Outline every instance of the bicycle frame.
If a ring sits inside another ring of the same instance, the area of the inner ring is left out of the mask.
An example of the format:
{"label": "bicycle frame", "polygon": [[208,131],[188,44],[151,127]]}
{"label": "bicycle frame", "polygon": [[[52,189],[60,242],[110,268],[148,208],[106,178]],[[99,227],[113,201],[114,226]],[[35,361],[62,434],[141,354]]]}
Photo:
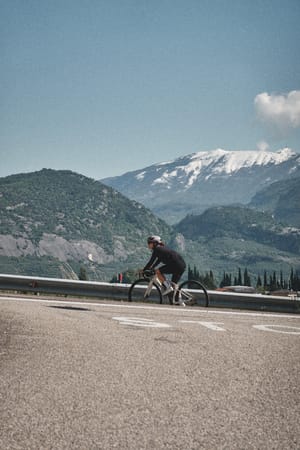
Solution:
{"label": "bicycle frame", "polygon": [[[156,274],[154,274],[150,279],[147,287],[145,291],[144,297],[147,298],[150,294],[154,284],[156,284],[161,290],[161,283]],[[147,278],[144,279],[147,280]]]}
{"label": "bicycle frame", "polygon": [[[170,281],[171,284],[173,288],[173,292],[172,293],[168,294],[169,299],[171,298],[171,294],[172,294],[172,300],[173,304],[175,304],[177,295],[184,298],[187,302],[191,301],[192,297],[187,291],[182,290],[182,292],[179,288],[179,285]],[[154,284],[155,284],[160,288],[162,296],[163,296],[162,285],[161,281],[159,279],[155,273],[150,277],[149,282],[144,294],[144,298],[147,298],[150,294]],[[147,280],[148,276],[144,278]]]}

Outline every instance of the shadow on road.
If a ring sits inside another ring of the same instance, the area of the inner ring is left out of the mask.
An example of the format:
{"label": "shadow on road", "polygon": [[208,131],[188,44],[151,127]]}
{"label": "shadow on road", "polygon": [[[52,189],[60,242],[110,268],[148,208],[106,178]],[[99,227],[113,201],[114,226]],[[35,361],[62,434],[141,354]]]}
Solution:
{"label": "shadow on road", "polygon": [[51,308],[62,309],[66,310],[83,311],[91,311],[90,309],[82,307],[66,306],[52,305],[47,307]]}

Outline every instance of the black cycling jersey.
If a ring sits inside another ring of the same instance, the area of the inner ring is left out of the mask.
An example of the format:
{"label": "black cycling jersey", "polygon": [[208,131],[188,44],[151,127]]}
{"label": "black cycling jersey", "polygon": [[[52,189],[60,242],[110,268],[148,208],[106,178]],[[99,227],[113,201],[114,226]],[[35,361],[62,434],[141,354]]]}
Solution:
{"label": "black cycling jersey", "polygon": [[173,269],[170,273],[177,271],[181,271],[185,269],[186,265],[184,260],[180,254],[169,248],[162,245],[158,245],[153,249],[151,257],[144,268],[144,270],[151,269],[155,268],[158,264],[162,263]]}

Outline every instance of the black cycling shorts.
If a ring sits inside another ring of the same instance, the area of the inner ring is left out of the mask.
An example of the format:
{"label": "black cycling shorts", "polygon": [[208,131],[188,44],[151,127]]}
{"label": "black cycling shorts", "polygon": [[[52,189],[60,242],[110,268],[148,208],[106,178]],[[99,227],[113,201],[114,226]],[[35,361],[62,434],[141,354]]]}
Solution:
{"label": "black cycling shorts", "polygon": [[159,271],[164,274],[172,274],[172,278],[171,281],[175,283],[179,283],[178,282],[184,272],[186,268],[186,265],[184,264],[179,263],[175,264],[167,264],[160,267],[159,266]]}

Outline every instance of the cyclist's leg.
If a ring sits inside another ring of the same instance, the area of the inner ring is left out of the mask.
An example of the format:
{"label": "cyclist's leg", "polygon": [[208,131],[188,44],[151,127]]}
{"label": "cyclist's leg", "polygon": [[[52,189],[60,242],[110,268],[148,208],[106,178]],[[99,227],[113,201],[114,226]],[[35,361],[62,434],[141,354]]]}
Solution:
{"label": "cyclist's leg", "polygon": [[162,269],[166,266],[161,266],[160,268],[156,269],[155,268],[155,272],[157,276],[157,277],[161,283],[162,285],[166,280],[166,276],[165,278],[164,274],[161,269]]}
{"label": "cyclist's leg", "polygon": [[[176,287],[176,292],[178,289],[178,283],[181,277],[185,270],[185,265],[179,265],[176,267],[176,271],[172,274],[172,282]],[[173,296],[177,297],[174,299],[174,304],[178,304],[184,306],[185,306],[185,304],[181,297],[180,291]]]}
{"label": "cyclist's leg", "polygon": [[174,274],[173,272],[172,275],[171,281],[175,284],[178,284],[179,281],[184,271],[185,270],[183,270],[179,272],[177,270]]}
{"label": "cyclist's leg", "polygon": [[174,265],[176,264],[173,265],[173,269],[171,273],[172,273],[172,277],[171,281],[175,284],[179,284],[178,283],[186,268],[186,266],[185,264],[177,263],[179,264]]}
{"label": "cyclist's leg", "polygon": [[159,275],[157,272],[157,275],[161,282],[164,289],[163,294],[164,295],[166,295],[174,291],[173,290],[171,283],[166,279],[165,274],[171,274],[173,273],[173,269],[171,265],[167,264],[162,266],[158,269]]}

